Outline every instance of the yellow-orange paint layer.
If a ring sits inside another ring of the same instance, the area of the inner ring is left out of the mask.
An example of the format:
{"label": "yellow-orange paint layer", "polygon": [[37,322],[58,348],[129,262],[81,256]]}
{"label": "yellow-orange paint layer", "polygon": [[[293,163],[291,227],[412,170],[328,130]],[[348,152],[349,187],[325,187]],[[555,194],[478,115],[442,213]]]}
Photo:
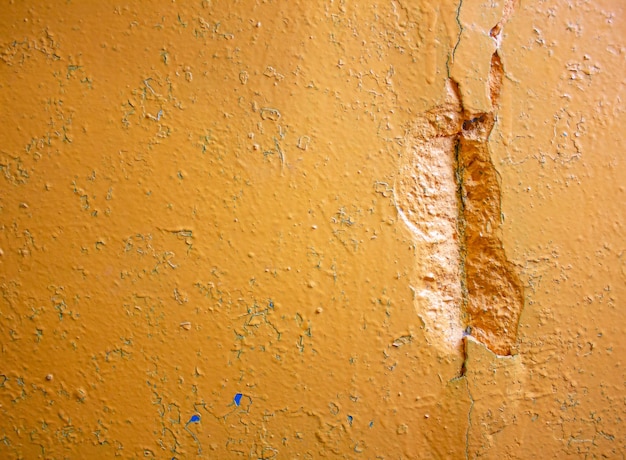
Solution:
{"label": "yellow-orange paint layer", "polygon": [[622,458],[626,451],[624,384],[626,266],[624,241],[626,164],[623,160],[625,17],[622,2],[428,1],[349,2],[213,1],[186,2],[2,2],[0,26],[0,290],[0,458],[564,458]]}

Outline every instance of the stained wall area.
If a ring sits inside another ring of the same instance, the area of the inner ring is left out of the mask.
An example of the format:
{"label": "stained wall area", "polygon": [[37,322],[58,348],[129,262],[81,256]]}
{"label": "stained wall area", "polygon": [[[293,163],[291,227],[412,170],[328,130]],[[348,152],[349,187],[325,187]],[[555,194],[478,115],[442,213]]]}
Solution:
{"label": "stained wall area", "polygon": [[626,164],[622,158],[626,20],[620,1],[383,1],[201,1],[185,2],[2,2],[0,22],[0,255],[0,453],[2,458],[564,458],[622,458],[626,451],[624,384],[626,264],[624,240]]}

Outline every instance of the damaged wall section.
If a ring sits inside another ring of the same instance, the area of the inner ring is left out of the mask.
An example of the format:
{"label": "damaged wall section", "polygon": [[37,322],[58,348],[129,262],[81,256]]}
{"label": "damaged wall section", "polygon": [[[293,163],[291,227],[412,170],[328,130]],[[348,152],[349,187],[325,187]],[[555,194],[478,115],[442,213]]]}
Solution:
{"label": "damaged wall section", "polygon": [[457,181],[459,189],[459,229],[461,236],[461,260],[462,268],[461,281],[464,286],[464,308],[466,324],[470,328],[468,332],[495,353],[501,355],[511,355],[516,341],[518,324],[523,304],[522,286],[514,267],[507,259],[502,244],[502,223],[500,181],[489,152],[488,139],[495,123],[495,114],[502,81],[503,67],[497,52],[493,54],[489,82],[493,110],[489,113],[465,115],[457,146]]}
{"label": "damaged wall section", "polygon": [[502,62],[496,50],[491,59],[488,90],[492,111],[472,114],[464,108],[458,85],[450,78],[447,83],[447,97],[445,103],[419,116],[407,131],[406,152],[402,159],[395,187],[395,201],[399,214],[427,253],[420,261],[421,284],[416,290],[416,308],[429,334],[438,342],[460,350],[464,334],[470,334],[498,355],[512,355],[516,341],[518,324],[523,304],[522,286],[513,266],[507,259],[502,245],[500,184],[497,172],[491,160],[488,144],[489,136],[494,126],[503,74]]}
{"label": "damaged wall section", "polygon": [[415,287],[415,300],[417,313],[423,321],[427,332],[434,342],[451,351],[457,349],[462,338],[464,328],[461,316],[462,295],[461,274],[461,243],[457,229],[459,201],[455,179],[455,153],[462,124],[459,98],[450,81],[445,103],[417,117],[407,131],[406,140],[406,151],[402,158],[394,189],[395,204],[400,216],[424,250],[424,254],[418,257],[418,270],[422,274],[419,286]]}

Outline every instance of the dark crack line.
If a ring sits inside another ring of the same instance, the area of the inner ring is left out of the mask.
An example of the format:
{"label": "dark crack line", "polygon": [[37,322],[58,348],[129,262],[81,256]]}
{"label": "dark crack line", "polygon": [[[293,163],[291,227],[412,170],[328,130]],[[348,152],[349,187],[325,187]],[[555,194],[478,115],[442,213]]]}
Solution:
{"label": "dark crack line", "polygon": [[464,28],[460,20],[460,14],[463,2],[463,0],[460,0],[457,8],[456,13],[455,19],[457,23],[459,31],[457,36],[457,40],[454,46],[452,52],[448,56],[446,60],[446,68],[448,77],[451,78],[450,65],[450,61],[454,62],[455,55],[458,47],[460,43],[462,34],[464,30]]}
{"label": "dark crack line", "polygon": [[[458,202],[457,223],[457,230],[459,241],[459,275],[461,287],[461,303],[460,307],[462,314],[465,314],[468,297],[467,279],[466,270],[467,246],[465,211],[464,185],[462,164],[461,159],[461,134],[458,134],[455,144],[455,178],[457,182],[457,198]],[[463,366],[459,375],[463,376],[465,372],[465,361],[467,360],[466,347],[464,344],[463,349]],[[467,318],[461,317],[462,322],[467,324]],[[464,334],[468,333],[467,328]],[[463,109],[462,102],[461,109]]]}
{"label": "dark crack line", "polygon": [[464,28],[460,20],[460,14],[463,2],[463,0],[460,0],[457,8],[456,13],[455,19],[459,28],[459,32],[457,37],[457,41],[453,49],[452,53],[452,57],[454,61],[454,59],[456,51],[460,43],[462,34],[464,30]]}

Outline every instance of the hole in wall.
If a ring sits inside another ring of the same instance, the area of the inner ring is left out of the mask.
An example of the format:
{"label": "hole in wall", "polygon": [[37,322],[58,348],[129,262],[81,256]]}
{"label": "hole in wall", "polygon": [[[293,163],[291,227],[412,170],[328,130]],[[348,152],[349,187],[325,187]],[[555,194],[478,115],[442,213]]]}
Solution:
{"label": "hole in wall", "polygon": [[[446,102],[417,117],[407,130],[405,147],[394,189],[395,204],[400,217],[412,233],[421,250],[417,257],[418,273],[422,274],[415,290],[415,307],[432,342],[450,350],[463,350],[462,341],[464,336],[470,334],[498,355],[512,355],[517,338],[517,326],[523,304],[522,286],[512,264],[506,259],[501,238],[501,214],[499,177],[490,157],[488,138],[495,123],[494,113],[465,114],[455,82],[449,81]],[[490,84],[492,103],[496,107],[500,91],[502,66],[498,56],[494,53]]]}

